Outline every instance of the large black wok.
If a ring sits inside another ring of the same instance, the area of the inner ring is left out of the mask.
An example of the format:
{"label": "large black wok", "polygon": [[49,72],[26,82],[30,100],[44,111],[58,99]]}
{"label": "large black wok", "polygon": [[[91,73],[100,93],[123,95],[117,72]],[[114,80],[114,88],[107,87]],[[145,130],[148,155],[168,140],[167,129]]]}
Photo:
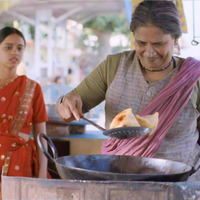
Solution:
{"label": "large black wok", "polygon": [[[95,155],[83,155],[69,156],[57,157],[57,152],[53,143],[44,133],[40,133],[37,138],[38,144],[41,149],[47,158],[56,165],[57,170],[59,174],[62,179],[94,180],[136,181],[150,181],[173,182],[186,181],[190,175],[198,170],[199,166],[196,169],[193,167],[180,162],[178,162],[162,159],[148,158],[127,156]],[[50,146],[53,154],[53,158],[47,151],[44,146],[42,142],[42,138],[44,138]],[[194,162],[196,166],[196,164],[199,159]]]}

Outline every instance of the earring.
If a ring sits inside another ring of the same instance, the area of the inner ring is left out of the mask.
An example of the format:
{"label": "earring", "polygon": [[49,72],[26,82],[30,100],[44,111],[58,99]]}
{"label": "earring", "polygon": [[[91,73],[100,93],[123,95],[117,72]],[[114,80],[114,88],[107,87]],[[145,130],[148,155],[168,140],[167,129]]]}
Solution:
{"label": "earring", "polygon": [[173,53],[177,55],[180,55],[180,47],[177,39],[176,41],[175,39],[175,43],[173,44],[175,44]]}

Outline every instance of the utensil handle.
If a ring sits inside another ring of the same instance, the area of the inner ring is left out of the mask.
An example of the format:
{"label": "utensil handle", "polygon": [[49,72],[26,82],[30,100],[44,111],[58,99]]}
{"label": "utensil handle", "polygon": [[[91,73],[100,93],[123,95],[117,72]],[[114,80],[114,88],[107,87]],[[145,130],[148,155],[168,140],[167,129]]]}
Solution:
{"label": "utensil handle", "polygon": [[[41,150],[50,161],[54,163],[54,161],[58,156],[57,150],[56,149],[53,143],[46,135],[47,134],[41,133],[39,133],[37,137],[37,141],[38,145],[39,146]],[[44,138],[50,147],[53,154],[53,159],[52,157],[48,152],[48,151],[44,146],[42,140],[42,138]]]}
{"label": "utensil handle", "polygon": [[105,129],[94,122],[84,117],[81,118],[94,126],[102,131],[106,131],[106,129]]}

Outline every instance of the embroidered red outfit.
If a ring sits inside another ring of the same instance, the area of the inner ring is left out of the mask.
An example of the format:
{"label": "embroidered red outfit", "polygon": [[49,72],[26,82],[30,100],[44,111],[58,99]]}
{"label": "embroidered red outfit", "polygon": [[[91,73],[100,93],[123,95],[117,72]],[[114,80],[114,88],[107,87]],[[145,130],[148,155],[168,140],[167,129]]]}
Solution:
{"label": "embroidered red outfit", "polygon": [[0,170],[2,170],[2,166],[4,166],[4,174],[11,176],[15,176],[36,177],[38,173],[38,165],[36,147],[34,141],[30,137],[31,131],[31,127],[33,123],[39,123],[47,121],[47,115],[45,105],[41,88],[39,84],[29,79],[25,76],[18,76],[9,82],[5,83],[1,83],[0,88]]}

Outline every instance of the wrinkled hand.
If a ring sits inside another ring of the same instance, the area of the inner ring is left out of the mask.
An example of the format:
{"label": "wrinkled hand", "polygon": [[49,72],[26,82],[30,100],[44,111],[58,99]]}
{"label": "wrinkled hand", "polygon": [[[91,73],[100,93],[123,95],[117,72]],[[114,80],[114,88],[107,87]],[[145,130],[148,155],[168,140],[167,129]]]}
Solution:
{"label": "wrinkled hand", "polygon": [[82,109],[82,99],[81,101],[80,95],[74,92],[71,92],[64,96],[61,96],[56,103],[55,109],[57,113],[62,120],[66,122],[70,122],[74,120],[75,120],[79,121],[82,116],[83,116]]}

